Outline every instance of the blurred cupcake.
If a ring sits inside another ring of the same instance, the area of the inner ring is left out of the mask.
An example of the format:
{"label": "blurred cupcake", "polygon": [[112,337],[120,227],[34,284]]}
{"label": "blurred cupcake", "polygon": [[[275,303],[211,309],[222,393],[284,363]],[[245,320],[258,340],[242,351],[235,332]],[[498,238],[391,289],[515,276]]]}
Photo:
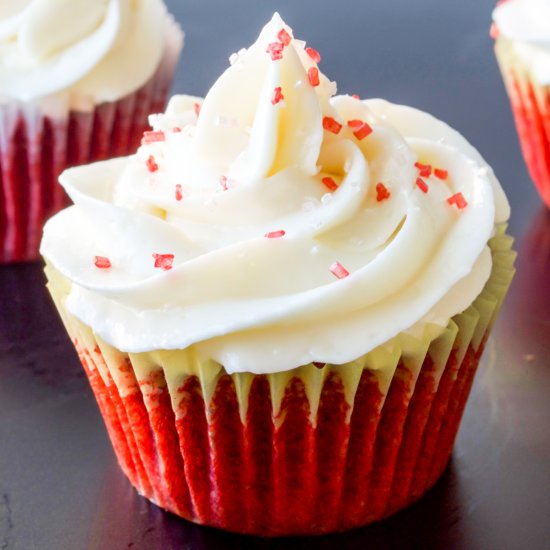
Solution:
{"label": "blurred cupcake", "polygon": [[0,263],[37,259],[42,228],[44,220],[67,204],[66,196],[57,183],[58,176],[66,167],[127,154],[138,146],[141,135],[147,128],[147,114],[155,110],[163,110],[182,43],[182,32],[167,11],[161,0],[59,0],[26,0],[17,2],[2,2],[0,8]]}
{"label": "blurred cupcake", "polygon": [[277,14],[250,49],[239,52],[205,98],[173,97],[165,114],[152,117],[154,130],[146,135],[137,155],[69,170],[60,179],[75,204],[47,222],[41,249],[46,259],[49,287],[90,380],[122,468],[138,491],[160,506],[194,522],[256,535],[320,534],[357,527],[382,518],[418,499],[439,477],[447,463],[483,345],[512,276],[511,239],[504,234],[508,204],[490,168],[466,140],[442,122],[413,108],[334,94],[337,87],[318,71],[319,53],[295,38]]}
{"label": "blurred cupcake", "polygon": [[493,23],[491,34],[495,40],[495,51],[510,100],[524,158],[532,178],[543,201],[550,207],[550,0],[507,0],[496,7],[493,13]]}

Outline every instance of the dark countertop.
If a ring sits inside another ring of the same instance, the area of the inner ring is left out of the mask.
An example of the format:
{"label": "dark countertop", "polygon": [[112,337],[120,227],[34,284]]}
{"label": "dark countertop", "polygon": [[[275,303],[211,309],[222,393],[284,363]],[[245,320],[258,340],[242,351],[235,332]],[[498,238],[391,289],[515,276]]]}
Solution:
{"label": "dark countertop", "polygon": [[164,512],[137,495],[118,468],[94,400],[76,356],[46,292],[40,264],[0,267],[0,549],[119,549],[318,548],[527,549],[550,548],[550,218],[535,194],[521,157],[504,88],[491,49],[488,33],[492,0],[463,0],[459,2],[388,0],[321,2],[311,0],[264,2],[250,0],[172,0],[167,2],[187,32],[187,43],[173,90],[202,95],[226,66],[229,53],[250,44],[276,8],[299,35],[322,51],[322,70],[339,85],[339,91],[386,99],[423,108],[454,126],[476,145],[499,176],[514,208],[510,227],[519,253],[517,275],[490,340],[471,395],[450,466],[436,487],[417,504],[384,522],[342,535],[316,539],[258,540],[197,527]]}

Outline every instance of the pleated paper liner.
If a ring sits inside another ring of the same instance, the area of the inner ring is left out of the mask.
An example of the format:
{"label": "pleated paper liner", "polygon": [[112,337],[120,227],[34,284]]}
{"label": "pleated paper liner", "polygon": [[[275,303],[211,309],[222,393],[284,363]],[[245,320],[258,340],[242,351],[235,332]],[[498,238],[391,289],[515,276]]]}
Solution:
{"label": "pleated paper liner", "polygon": [[37,105],[15,102],[0,106],[0,264],[14,262],[36,260],[44,221],[68,204],[69,200],[57,180],[64,168],[110,158],[132,154],[138,149],[143,132],[148,129],[148,115],[164,109],[182,44],[182,34],[176,23],[172,22],[163,57],[155,73],[141,88],[119,100],[100,104],[90,111],[69,111],[50,116]]}
{"label": "pleated paper liner", "polygon": [[531,177],[544,203],[550,208],[550,85],[542,86],[533,77],[515,52],[512,41],[499,37],[495,44],[495,51],[510,100],[512,110],[523,155]]}
{"label": "pleated paper liner", "polygon": [[63,308],[71,284],[50,267],[46,267],[51,292],[86,371],[103,416],[120,465],[137,491],[163,508],[194,522],[237,532],[268,536],[328,533],[358,527],[383,518],[417,500],[436,482],[447,464],[484,343],[514,273],[512,241],[501,226],[492,241],[493,272],[483,291],[468,310],[454,317],[445,329],[430,324],[419,337],[404,333],[353,362],[343,365],[306,365],[287,372],[268,375],[227,374],[219,363],[199,361],[192,348],[127,355],[109,346]]}

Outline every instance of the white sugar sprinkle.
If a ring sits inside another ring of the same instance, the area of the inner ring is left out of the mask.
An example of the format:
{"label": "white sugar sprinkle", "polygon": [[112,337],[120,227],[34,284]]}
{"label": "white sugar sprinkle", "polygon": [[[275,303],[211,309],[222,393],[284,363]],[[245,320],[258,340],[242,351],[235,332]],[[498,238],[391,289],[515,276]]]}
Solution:
{"label": "white sugar sprinkle", "polygon": [[312,227],[315,229],[320,229],[322,226],[323,228],[323,221],[319,219],[317,219],[312,221],[311,226]]}
{"label": "white sugar sprinkle", "polygon": [[219,115],[215,119],[215,126],[230,127],[239,127],[240,123],[239,119]]}
{"label": "white sugar sprinkle", "polygon": [[302,205],[302,211],[307,212],[312,212],[317,206],[316,201],[314,200],[306,200]]}
{"label": "white sugar sprinkle", "polygon": [[479,168],[478,172],[479,176],[484,177],[486,177],[489,173],[489,168],[486,166]]}
{"label": "white sugar sprinkle", "polygon": [[322,196],[321,201],[323,205],[327,205],[328,204],[332,201],[333,195],[332,193],[327,193]]}

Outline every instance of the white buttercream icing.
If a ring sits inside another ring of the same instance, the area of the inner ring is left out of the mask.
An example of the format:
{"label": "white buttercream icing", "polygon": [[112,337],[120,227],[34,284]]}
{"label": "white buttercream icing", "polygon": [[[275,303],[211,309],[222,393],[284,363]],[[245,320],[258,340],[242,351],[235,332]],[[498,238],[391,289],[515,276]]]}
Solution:
{"label": "white buttercream icing", "polygon": [[509,0],[498,5],[493,12],[493,18],[502,38],[513,41],[513,48],[515,52],[524,62],[537,81],[544,85],[550,84],[550,0]]}
{"label": "white buttercream icing", "polygon": [[69,103],[78,107],[116,100],[137,89],[151,77],[160,60],[170,20],[162,0],[3,0],[0,4],[0,102],[17,100],[29,101],[64,95]]}
{"label": "white buttercream icing", "polygon": [[[273,60],[266,50],[283,28],[292,33],[276,14],[252,47],[240,54],[203,99],[182,96],[173,98],[165,114],[150,117],[159,140],[143,144],[135,156],[67,170],[60,181],[76,204],[53,217],[46,226],[41,251],[48,261],[72,282],[66,308],[114,347],[131,352],[194,347],[199,357],[217,360],[230,372],[268,373],[286,370],[314,361],[341,364],[357,358],[405,330],[414,330],[429,322],[445,326],[451,316],[467,308],[483,288],[491,269],[491,257],[487,244],[496,223],[507,220],[509,207],[496,179],[479,154],[460,134],[424,112],[379,100],[361,101],[349,96],[333,96],[336,87],[321,73],[318,86],[311,86],[307,73],[317,65],[295,38],[283,50],[282,59]],[[428,193],[418,188],[416,161],[446,170],[448,178],[424,177]],[[362,120],[372,127],[372,133],[358,140],[347,121]],[[174,254],[172,270],[155,269],[152,254]],[[343,124],[338,134],[323,129],[324,116]],[[329,268],[338,261],[350,275],[339,280]],[[460,192],[468,204],[461,209],[446,200]],[[112,267],[103,270],[94,265],[94,256],[108,257]],[[378,201],[376,187],[381,181],[391,195]],[[321,180],[331,177],[339,187],[332,192]],[[284,237],[266,238],[266,234],[283,230]],[[278,87],[284,99],[276,101]]]}

